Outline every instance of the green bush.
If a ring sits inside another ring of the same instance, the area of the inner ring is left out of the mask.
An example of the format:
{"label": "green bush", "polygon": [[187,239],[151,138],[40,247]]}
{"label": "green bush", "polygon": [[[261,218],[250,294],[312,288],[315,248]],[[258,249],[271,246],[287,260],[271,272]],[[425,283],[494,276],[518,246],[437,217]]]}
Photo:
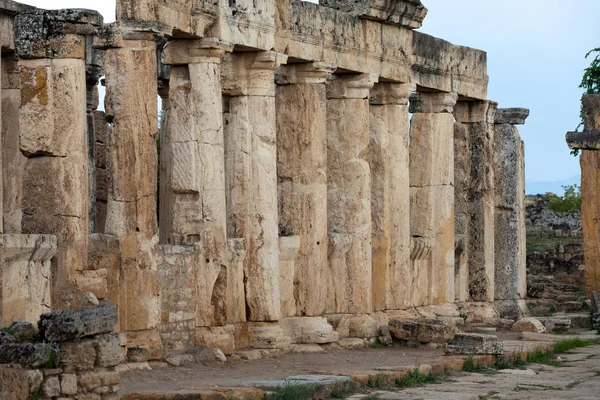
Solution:
{"label": "green bush", "polygon": [[576,184],[571,185],[563,186],[564,190],[564,194],[561,196],[552,195],[553,197],[551,201],[549,202],[548,207],[551,211],[564,213],[569,212],[581,212],[581,204],[582,202],[581,197],[580,186]]}

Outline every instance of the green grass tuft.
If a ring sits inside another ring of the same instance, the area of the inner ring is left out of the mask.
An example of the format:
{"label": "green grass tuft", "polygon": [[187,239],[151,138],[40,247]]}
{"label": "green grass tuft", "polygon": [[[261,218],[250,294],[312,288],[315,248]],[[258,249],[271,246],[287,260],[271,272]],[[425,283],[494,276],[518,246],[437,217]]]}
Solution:
{"label": "green grass tuft", "polygon": [[478,363],[476,364],[472,355],[470,355],[464,362],[462,367],[462,371],[467,372],[481,372],[487,369],[486,367]]}
{"label": "green grass tuft", "polygon": [[274,393],[273,400],[310,400],[316,390],[316,386],[312,385],[303,385],[287,384],[276,391]]}
{"label": "green grass tuft", "polygon": [[554,348],[554,353],[565,353],[574,348],[579,348],[586,347],[599,343],[595,340],[583,340],[579,338],[574,338],[555,343]]}
{"label": "green grass tuft", "polygon": [[440,382],[440,375],[429,372],[424,374],[420,372],[419,367],[417,367],[412,371],[411,371],[406,375],[400,378],[396,379],[395,385],[399,388],[406,388],[422,386],[426,384],[436,384]]}

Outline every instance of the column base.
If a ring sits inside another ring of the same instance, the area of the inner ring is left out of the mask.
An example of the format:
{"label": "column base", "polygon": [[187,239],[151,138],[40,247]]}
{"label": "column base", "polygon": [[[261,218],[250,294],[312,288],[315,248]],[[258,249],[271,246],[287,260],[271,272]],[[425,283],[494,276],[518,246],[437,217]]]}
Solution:
{"label": "column base", "polygon": [[500,315],[496,310],[493,302],[465,302],[459,308],[461,315],[465,320],[466,323],[482,323],[488,325],[496,325],[500,319]]}
{"label": "column base", "polygon": [[524,299],[515,299],[511,300],[495,300],[495,307],[501,318],[506,318],[518,320],[519,319],[530,315],[530,312]]}

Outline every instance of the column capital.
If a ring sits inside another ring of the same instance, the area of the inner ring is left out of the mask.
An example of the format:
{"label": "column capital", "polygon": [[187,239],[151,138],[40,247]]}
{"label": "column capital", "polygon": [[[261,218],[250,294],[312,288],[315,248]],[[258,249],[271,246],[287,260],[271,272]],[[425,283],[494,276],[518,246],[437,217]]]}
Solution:
{"label": "column capital", "polygon": [[339,75],[332,75],[327,83],[327,99],[368,99],[370,90],[379,79],[378,75],[369,73],[363,74]]}
{"label": "column capital", "polygon": [[416,85],[408,83],[389,83],[376,83],[370,93],[369,101],[371,105],[385,105],[389,104],[400,105],[407,105],[410,97],[416,89]]}
{"label": "column capital", "polygon": [[409,111],[412,113],[452,113],[455,105],[458,99],[458,94],[454,92],[446,93],[448,92],[415,92],[410,99],[410,106]]}
{"label": "column capital", "polygon": [[226,55],[223,65],[223,92],[230,96],[274,96],[275,88],[275,84],[274,71],[281,65],[287,63],[287,55],[282,54],[272,51],[263,51],[259,52],[254,52],[232,53]]}
{"label": "column capital", "polygon": [[166,43],[162,50],[161,63],[168,65],[179,65],[203,63],[221,63],[223,57],[226,52],[232,52],[234,44],[217,38],[203,38],[195,40],[172,40]]}
{"label": "column capital", "polygon": [[487,100],[480,101],[458,101],[454,107],[454,115],[456,120],[461,123],[472,123],[481,122],[494,123],[495,120],[498,103]]}
{"label": "column capital", "polygon": [[156,46],[156,42],[163,40],[165,36],[171,33],[171,29],[166,25],[158,22],[138,21],[120,21],[105,25],[99,29],[96,36],[94,36],[93,47],[99,49],[144,47]]}
{"label": "column capital", "polygon": [[281,66],[276,73],[276,83],[281,85],[298,83],[319,84],[325,83],[328,76],[336,70],[336,66],[335,65],[323,62],[314,62],[310,63],[300,63]]}
{"label": "column capital", "polygon": [[85,36],[93,34],[103,25],[103,17],[97,11],[78,9],[65,9],[63,10],[36,10],[17,14],[14,24],[15,38],[15,52],[20,59],[35,59],[50,58],[55,59],[66,58],[85,59]]}
{"label": "column capital", "polygon": [[525,108],[498,108],[497,113],[495,119],[495,124],[502,124],[523,125],[527,117],[529,116],[530,110]]}

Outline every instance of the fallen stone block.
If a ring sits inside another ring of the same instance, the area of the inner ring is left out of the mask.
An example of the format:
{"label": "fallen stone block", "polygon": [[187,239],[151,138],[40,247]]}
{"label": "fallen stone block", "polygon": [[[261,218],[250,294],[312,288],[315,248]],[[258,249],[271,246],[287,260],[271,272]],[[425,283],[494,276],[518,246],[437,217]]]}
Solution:
{"label": "fallen stone block", "polygon": [[393,336],[399,340],[412,341],[424,343],[431,342],[443,343],[454,338],[457,332],[457,328],[453,322],[448,320],[418,319],[390,319],[389,324],[390,330]]}
{"label": "fallen stone block", "polygon": [[502,342],[498,340],[498,337],[494,335],[471,333],[457,333],[455,337],[446,344],[445,350],[446,354],[459,354],[496,355],[504,354],[504,350]]}
{"label": "fallen stone block", "polygon": [[537,319],[544,325],[544,326],[548,332],[552,332],[554,330],[566,330],[571,328],[571,320],[569,319],[555,318],[541,317]]}
{"label": "fallen stone block", "polygon": [[292,350],[292,353],[301,354],[307,354],[324,353],[326,350],[322,347],[318,345],[314,344],[301,344],[299,345],[295,345]]}
{"label": "fallen stone block", "polygon": [[104,333],[111,333],[118,321],[117,310],[113,304],[107,304],[100,307],[95,307],[85,308],[78,310],[63,310],[42,314],[38,324],[40,331],[40,336],[50,342],[61,342]]}
{"label": "fallen stone block", "polygon": [[55,368],[58,364],[58,350],[57,346],[44,343],[25,343],[21,344],[8,344],[0,345],[0,364],[17,364],[29,368]]}
{"label": "fallen stone block", "polygon": [[242,383],[242,386],[249,387],[260,388],[264,390],[274,391],[289,386],[300,386],[313,388],[314,392],[311,398],[316,399],[320,399],[331,398],[331,391],[344,391],[349,392],[355,389],[356,384],[351,377],[347,376],[327,375],[298,375],[279,380],[251,381]]}
{"label": "fallen stone block", "polygon": [[511,330],[515,332],[524,332],[545,333],[546,329],[542,323],[536,318],[528,317],[529,318],[524,318],[518,321],[512,326]]}
{"label": "fallen stone block", "polygon": [[196,363],[213,362],[225,362],[227,359],[224,353],[220,349],[216,348],[210,348],[206,349],[202,349],[198,351],[194,354]]}
{"label": "fallen stone block", "polygon": [[177,367],[194,363],[195,359],[194,355],[188,354],[182,354],[180,355],[172,355],[166,358],[166,360],[165,360],[169,365]]}
{"label": "fallen stone block", "polygon": [[284,336],[289,336],[293,344],[294,343],[303,343],[307,344],[314,343],[320,344],[338,341],[339,335],[327,321],[324,317],[289,317],[287,318],[282,318],[279,322],[281,328]]}
{"label": "fallen stone block", "polygon": [[31,342],[35,340],[36,334],[36,330],[34,326],[30,322],[24,321],[15,321],[8,327],[7,332],[15,337],[16,342],[20,343]]}

